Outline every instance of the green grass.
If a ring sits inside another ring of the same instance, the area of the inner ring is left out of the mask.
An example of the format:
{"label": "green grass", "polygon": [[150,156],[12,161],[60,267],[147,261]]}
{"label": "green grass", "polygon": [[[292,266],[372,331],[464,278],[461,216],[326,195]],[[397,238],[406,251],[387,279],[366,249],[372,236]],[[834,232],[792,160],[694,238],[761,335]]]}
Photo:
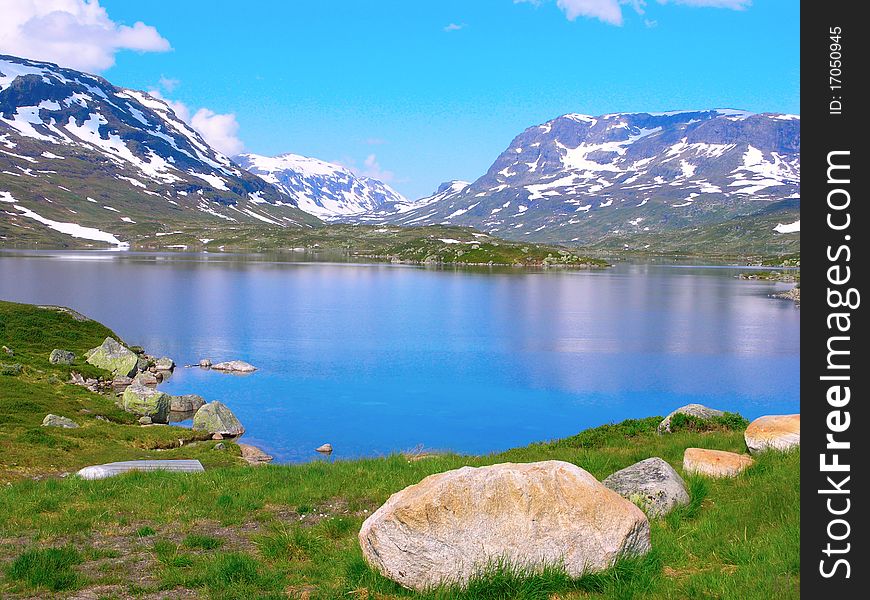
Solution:
{"label": "green grass", "polygon": [[74,589],[81,586],[84,582],[83,577],[73,570],[74,566],[84,561],[78,551],[70,547],[48,548],[28,550],[19,555],[6,570],[7,577],[13,581],[26,583],[28,587],[38,590],[46,590],[54,592]]}
{"label": "green grass", "polygon": [[[596,600],[714,598],[719,600],[788,599],[799,597],[800,452],[759,454],[754,465],[736,479],[716,480],[684,475],[681,462],[686,446],[745,452],[743,417],[730,413],[708,424],[675,417],[671,434],[656,433],[661,417],[629,420],[586,430],[568,438],[538,443],[487,456],[435,455],[415,461],[399,454],[383,458],[288,465],[241,466],[235,444],[226,444],[233,452],[212,452],[210,440],[158,452],[155,448],[188,430],[172,427],[138,427],[108,398],[62,382],[63,371],[48,364],[46,348],[57,345],[81,353],[111,332],[92,322],[75,321],[67,314],[0,302],[0,344],[9,346],[24,366],[21,375],[0,378],[0,462],[8,484],[0,487],[0,598],[37,597],[51,591],[100,588],[105,597],[180,596],[188,589],[206,598],[257,598],[305,596],[315,599],[361,598],[498,599]],[[356,537],[361,523],[393,493],[431,474],[466,466],[559,459],[581,466],[598,479],[652,455],[663,458],[683,474],[690,491],[691,503],[651,522],[652,554],[620,563],[610,570],[573,580],[555,567],[542,573],[519,573],[509,565],[494,565],[464,588],[442,588],[423,595],[405,590],[366,566]],[[154,456],[201,458],[208,468],[204,473],[139,472],[99,481],[44,476],[96,462]],[[45,429],[38,426],[46,411],[72,417],[82,425],[78,430]],[[50,327],[41,343],[23,339],[21,332]],[[93,418],[102,413],[109,422]]]}

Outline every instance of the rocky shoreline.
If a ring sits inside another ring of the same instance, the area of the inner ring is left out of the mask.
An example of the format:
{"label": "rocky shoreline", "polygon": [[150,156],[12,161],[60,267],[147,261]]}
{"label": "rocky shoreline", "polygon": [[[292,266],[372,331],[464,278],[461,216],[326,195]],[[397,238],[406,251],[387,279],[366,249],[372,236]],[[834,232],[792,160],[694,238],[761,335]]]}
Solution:
{"label": "rocky shoreline", "polygon": [[[192,430],[197,431],[214,440],[235,439],[244,434],[245,428],[231,410],[219,400],[209,402],[197,394],[170,395],[157,389],[159,384],[169,379],[177,365],[170,357],[154,357],[138,346],[127,347],[113,337],[107,337],[100,346],[91,349],[83,355],[87,363],[111,373],[113,378],[87,378],[72,370],[69,383],[81,386],[93,392],[114,395],[116,405],[125,411],[137,416],[139,425],[145,427],[173,424],[192,418]],[[202,359],[198,366],[218,372],[249,373],[256,371],[256,367],[244,361],[234,360],[214,364],[208,359]],[[273,458],[252,445],[240,444],[243,459],[250,464],[264,464]],[[73,365],[76,359],[75,352],[57,348],[49,354],[49,363],[57,365]],[[78,427],[76,423],[66,417],[51,414],[44,417],[43,426]],[[219,444],[215,447],[222,450],[225,445]]]}

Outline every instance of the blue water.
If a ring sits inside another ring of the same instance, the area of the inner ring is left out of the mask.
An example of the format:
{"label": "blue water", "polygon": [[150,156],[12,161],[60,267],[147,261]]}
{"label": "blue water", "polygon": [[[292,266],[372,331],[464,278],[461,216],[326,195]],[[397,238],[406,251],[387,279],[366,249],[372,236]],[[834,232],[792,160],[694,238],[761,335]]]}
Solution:
{"label": "blue water", "polygon": [[623,264],[602,272],[454,271],[408,266],[281,261],[261,256],[96,252],[0,253],[0,299],[67,305],[110,326],[129,343],[142,345],[152,354],[169,356],[182,365],[207,357],[215,361],[239,358],[260,367],[249,377],[181,367],[161,389],[173,394],[194,393],[229,404],[248,430],[244,438],[285,462],[315,459],[314,447],[330,441],[338,458],[381,455],[417,447],[483,453],[570,435],[588,426],[663,413],[693,401],[749,416],[799,411],[799,310],[790,302],[766,297],[790,285],[734,279],[740,268],[695,267],[663,263]]}

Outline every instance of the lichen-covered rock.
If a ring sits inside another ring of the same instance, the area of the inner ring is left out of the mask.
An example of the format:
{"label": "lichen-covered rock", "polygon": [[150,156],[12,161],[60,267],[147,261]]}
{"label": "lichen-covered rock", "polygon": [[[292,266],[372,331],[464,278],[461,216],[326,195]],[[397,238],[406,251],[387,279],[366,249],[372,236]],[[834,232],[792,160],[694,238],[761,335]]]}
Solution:
{"label": "lichen-covered rock", "polygon": [[800,446],[800,414],[793,414],[789,415],[774,415],[762,416],[750,423],[744,434],[745,441],[750,452],[754,454],[770,449],[783,451]]}
{"label": "lichen-covered rock", "polygon": [[651,517],[663,516],[679,505],[689,504],[690,499],[685,482],[669,463],[658,457],[653,457],[641,461],[612,474],[602,481],[605,486],[641,507]]}
{"label": "lichen-covered rock", "polygon": [[135,373],[138,359],[137,355],[112,338],[108,336],[100,346],[89,351],[87,362],[95,366],[112,372],[114,376],[131,376]]}
{"label": "lichen-covered rock", "polygon": [[78,424],[69,418],[52,414],[47,414],[42,423],[42,426],[48,427],[73,428],[79,428]]}
{"label": "lichen-covered rock", "polygon": [[362,524],[359,539],[365,559],[384,575],[406,587],[421,591],[442,584],[461,584],[496,562],[503,561],[519,569],[534,571],[549,566],[561,566],[573,577],[610,567],[621,557],[646,553],[650,548],[650,530],[647,518],[640,509],[603,485],[587,472],[572,464],[558,460],[524,464],[507,463],[478,468],[468,467],[433,475],[395,494]]}
{"label": "lichen-covered rock", "polygon": [[158,371],[170,371],[175,368],[175,363],[171,358],[167,357],[161,357],[156,360],[154,365]]}
{"label": "lichen-covered rock", "polygon": [[257,368],[247,362],[239,360],[235,360],[231,361],[226,361],[211,365],[212,370],[240,373],[249,373],[257,370]]}
{"label": "lichen-covered rock", "polygon": [[755,462],[749,455],[724,451],[695,448],[687,448],[684,453],[683,467],[685,472],[691,474],[699,474],[714,478],[735,477]]}
{"label": "lichen-covered rock", "polygon": [[244,433],[244,428],[240,422],[228,407],[219,401],[215,401],[205,404],[197,410],[193,418],[193,422],[192,429],[206,431],[213,434],[217,433],[223,435],[237,436]]}
{"label": "lichen-covered rock", "polygon": [[138,383],[134,383],[126,388],[122,396],[124,410],[137,415],[150,417],[153,423],[168,423],[171,400],[168,394]]}
{"label": "lichen-covered rock", "polygon": [[709,420],[715,417],[723,416],[725,413],[719,410],[710,408],[700,404],[688,404],[675,410],[662,420],[658,427],[660,433],[666,432],[671,433],[670,424],[672,417],[678,414],[682,414],[692,416],[704,420]]}
{"label": "lichen-covered rock", "polygon": [[53,349],[49,356],[49,363],[57,365],[72,365],[75,359],[75,355],[73,352],[61,349]]}
{"label": "lichen-covered rock", "polygon": [[184,394],[186,395],[172,396],[170,410],[173,412],[195,412],[207,402],[200,396],[195,394]]}

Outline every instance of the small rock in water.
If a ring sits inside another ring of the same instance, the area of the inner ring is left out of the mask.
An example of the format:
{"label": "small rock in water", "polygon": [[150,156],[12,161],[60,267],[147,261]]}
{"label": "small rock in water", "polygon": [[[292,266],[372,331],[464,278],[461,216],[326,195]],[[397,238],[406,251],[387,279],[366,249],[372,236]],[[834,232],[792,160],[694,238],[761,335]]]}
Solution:
{"label": "small rock in water", "polygon": [[333,447],[330,443],[326,443],[314,449],[318,452],[323,453],[329,453],[333,452]]}
{"label": "small rock in water", "polygon": [[198,366],[202,368],[209,368],[212,366],[212,362],[209,358],[204,358],[199,361]]}
{"label": "small rock in water", "polygon": [[160,357],[155,362],[155,368],[159,371],[169,371],[174,369],[175,365],[174,361],[168,357]]}
{"label": "small rock in water", "polygon": [[80,426],[70,419],[65,417],[52,414],[47,414],[42,423],[42,426],[51,427],[70,428],[77,428]]}
{"label": "small rock in water", "polygon": [[214,370],[239,373],[249,373],[257,370],[257,368],[247,362],[239,360],[233,360],[231,361],[227,361],[214,364],[210,367]]}
{"label": "small rock in water", "polygon": [[75,359],[75,354],[71,351],[60,349],[53,349],[49,356],[49,361],[51,364],[62,365],[72,365]]}
{"label": "small rock in water", "polygon": [[138,419],[139,424],[142,425],[150,425],[152,424],[152,420],[150,416],[143,416]]}

